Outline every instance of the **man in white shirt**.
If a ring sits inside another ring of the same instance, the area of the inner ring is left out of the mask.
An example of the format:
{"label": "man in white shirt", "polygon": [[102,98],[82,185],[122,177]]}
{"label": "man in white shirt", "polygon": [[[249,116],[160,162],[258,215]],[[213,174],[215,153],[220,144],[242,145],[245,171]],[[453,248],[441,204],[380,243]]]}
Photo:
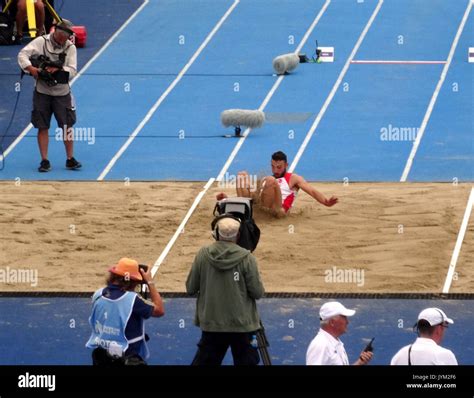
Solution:
{"label": "man in white shirt", "polygon": [[53,33],[38,37],[22,49],[18,55],[18,62],[23,71],[34,77],[36,81],[33,99],[33,108],[31,120],[34,127],[38,129],[38,142],[41,158],[39,172],[47,172],[51,170],[51,165],[48,159],[49,131],[51,119],[54,113],[59,128],[62,132],[66,153],[66,168],[72,170],[80,169],[82,164],[73,157],[74,125],[76,121],[75,105],[71,92],[69,82],[77,73],[77,54],[75,45],[70,40],[74,34],[73,25],[70,21],[64,19],[56,25]]}
{"label": "man in white shirt", "polygon": [[457,361],[453,352],[439,345],[443,338],[446,330],[449,324],[453,324],[453,320],[447,317],[445,313],[439,308],[427,308],[420,312],[417,323],[415,325],[419,336],[413,344],[401,348],[394,356],[391,361],[391,365],[458,365]]}
{"label": "man in white shirt", "polygon": [[[338,302],[327,302],[320,308],[320,330],[309,346],[306,355],[306,365],[350,365],[348,357],[343,344],[339,338],[339,336],[345,333],[349,322],[347,317],[355,315],[355,310],[348,309]],[[366,365],[372,358],[373,354],[369,351],[362,351],[358,360],[352,365]]]}

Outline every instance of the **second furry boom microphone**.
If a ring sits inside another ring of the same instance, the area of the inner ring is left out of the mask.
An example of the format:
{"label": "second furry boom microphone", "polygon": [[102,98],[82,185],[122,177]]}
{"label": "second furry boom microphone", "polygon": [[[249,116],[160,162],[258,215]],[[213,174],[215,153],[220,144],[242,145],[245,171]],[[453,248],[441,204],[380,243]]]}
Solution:
{"label": "second furry boom microphone", "polygon": [[273,67],[276,73],[280,75],[293,71],[298,66],[300,62],[300,58],[298,54],[292,53],[288,53],[290,54],[285,54],[275,57],[273,61]]}
{"label": "second furry boom microphone", "polygon": [[240,138],[241,134],[241,127],[258,128],[262,126],[265,120],[265,115],[263,111],[257,110],[235,109],[231,109],[221,112],[221,121],[224,127],[228,127],[233,126],[235,129],[235,136]]}
{"label": "second furry boom microphone", "polygon": [[300,63],[311,63],[315,64],[324,63],[330,63],[334,62],[334,47],[320,47],[316,39],[314,53],[309,57],[302,53],[297,54],[295,53],[290,53],[277,56],[273,60],[273,68],[277,75],[284,75],[296,69]]}

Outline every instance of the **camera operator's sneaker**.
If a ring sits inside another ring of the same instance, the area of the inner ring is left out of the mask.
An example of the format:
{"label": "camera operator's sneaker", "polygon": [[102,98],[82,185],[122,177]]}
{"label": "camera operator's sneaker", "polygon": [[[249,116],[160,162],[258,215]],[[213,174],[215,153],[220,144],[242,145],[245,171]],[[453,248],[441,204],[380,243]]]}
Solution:
{"label": "camera operator's sneaker", "polygon": [[22,43],[23,37],[24,36],[16,34],[13,43],[15,45],[22,45]]}
{"label": "camera operator's sneaker", "polygon": [[83,165],[79,162],[73,157],[71,158],[66,160],[66,168],[71,170],[75,170],[81,168],[82,166]]}
{"label": "camera operator's sneaker", "polygon": [[46,159],[41,161],[40,166],[38,169],[39,172],[49,172],[51,169],[51,165],[49,161],[49,160]]}

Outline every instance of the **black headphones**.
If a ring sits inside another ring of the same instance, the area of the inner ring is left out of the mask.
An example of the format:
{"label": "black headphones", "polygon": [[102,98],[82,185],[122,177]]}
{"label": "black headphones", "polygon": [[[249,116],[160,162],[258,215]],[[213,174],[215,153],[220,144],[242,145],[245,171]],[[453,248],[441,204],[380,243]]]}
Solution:
{"label": "black headphones", "polygon": [[217,225],[219,221],[225,218],[229,218],[238,221],[239,225],[241,224],[241,220],[233,215],[228,213],[224,213],[216,217],[215,218],[211,223],[212,235],[216,241],[219,241],[219,234],[218,225]]}

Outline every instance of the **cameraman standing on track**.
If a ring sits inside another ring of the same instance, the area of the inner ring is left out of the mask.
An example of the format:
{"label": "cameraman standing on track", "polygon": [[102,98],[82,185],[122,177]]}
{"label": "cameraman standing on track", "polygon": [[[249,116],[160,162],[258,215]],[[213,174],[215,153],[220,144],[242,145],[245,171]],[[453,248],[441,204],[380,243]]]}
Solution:
{"label": "cameraman standing on track", "polygon": [[73,156],[73,138],[72,127],[76,121],[75,106],[68,81],[73,78],[77,72],[77,64],[76,47],[70,40],[74,33],[72,29],[72,22],[63,19],[55,28],[54,32],[37,38],[22,49],[18,55],[18,62],[23,71],[27,72],[35,78],[36,84],[33,99],[33,108],[31,122],[38,130],[38,142],[41,158],[41,162],[38,172],[47,172],[51,170],[51,165],[48,159],[48,150],[50,122],[53,112],[59,126],[63,131],[63,138],[67,155],[66,168],[73,170],[78,169],[82,166]]}

